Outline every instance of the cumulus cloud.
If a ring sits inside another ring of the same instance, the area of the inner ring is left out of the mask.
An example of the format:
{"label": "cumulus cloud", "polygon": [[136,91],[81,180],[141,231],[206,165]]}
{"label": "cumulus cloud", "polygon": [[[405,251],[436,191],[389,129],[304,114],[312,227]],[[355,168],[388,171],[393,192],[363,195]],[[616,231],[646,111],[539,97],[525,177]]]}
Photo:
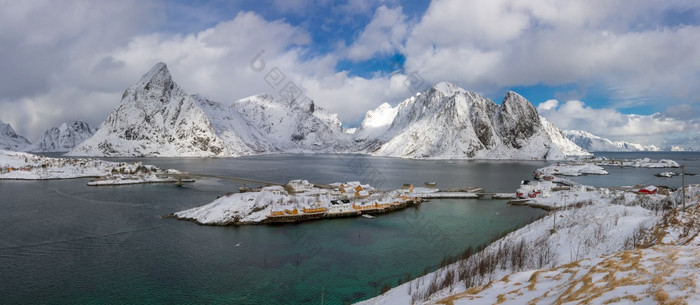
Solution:
{"label": "cumulus cloud", "polygon": [[18,131],[33,140],[44,130],[52,125],[77,119],[89,120],[93,124],[99,123],[102,119],[94,119],[94,105],[104,105],[102,89],[115,85],[96,84],[100,82],[85,73],[73,74],[77,70],[89,68],[85,60],[96,54],[110,50],[129,41],[133,36],[150,32],[163,20],[162,7],[159,3],[138,1],[100,2],[68,1],[58,2],[37,0],[39,1],[0,1],[0,71],[0,117],[3,121],[11,123]]}
{"label": "cumulus cloud", "polygon": [[700,28],[695,20],[672,24],[665,23],[669,12],[679,10],[700,11],[700,4],[692,2],[669,3],[652,0],[635,2],[634,6],[624,1],[516,1],[512,0],[474,1],[445,0],[432,2],[422,19],[408,37],[406,44],[406,64],[409,70],[417,70],[429,81],[454,80],[463,86],[484,92],[514,86],[543,85],[559,85],[579,82],[601,84],[609,91],[613,100],[619,102],[650,103],[660,97],[669,96],[678,99],[698,100],[698,94],[688,85],[700,80],[700,57],[693,55],[700,53]]}
{"label": "cumulus cloud", "polygon": [[377,54],[389,54],[401,48],[406,35],[408,31],[408,26],[406,22],[406,17],[403,13],[401,7],[396,7],[391,9],[381,5],[376,11],[373,18],[350,47],[347,52],[347,57],[352,60],[366,60]]}
{"label": "cumulus cloud", "polygon": [[[679,135],[678,141],[698,126],[695,117],[700,94],[692,85],[700,82],[700,21],[686,16],[699,16],[700,2],[636,1],[634,6],[623,0],[561,1],[540,0],[528,1],[502,0],[434,0],[420,18],[408,20],[398,1],[353,0],[328,6],[328,1],[321,4],[330,13],[326,18],[315,16],[315,22],[337,17],[372,16],[349,40],[318,41],[306,23],[294,24],[284,19],[267,19],[254,12],[242,12],[215,22],[207,21],[205,26],[182,32],[162,31],[163,25],[174,21],[163,15],[163,4],[157,1],[84,2],[0,1],[0,67],[4,73],[0,77],[0,120],[9,122],[32,140],[48,127],[76,119],[86,119],[93,125],[99,124],[118,103],[123,90],[133,83],[155,63],[162,61],[167,63],[176,81],[189,93],[200,93],[220,102],[228,102],[258,93],[277,93],[264,80],[265,74],[275,67],[320,105],[339,114],[345,123],[357,124],[366,111],[384,102],[396,103],[413,94],[405,87],[406,74],[377,73],[370,77],[358,77],[337,69],[339,61],[359,62],[398,52],[405,57],[404,71],[417,73],[427,84],[450,80],[466,89],[488,94],[519,86],[542,85],[570,85],[577,89],[538,105],[543,114],[565,128],[583,129],[612,138],[659,144],[664,133]],[[608,108],[593,108],[575,100],[585,100],[588,90],[610,97]],[[310,1],[284,1],[276,10],[303,16]],[[614,108],[647,105],[661,114],[646,116],[625,115]],[[267,65],[258,73],[250,68],[250,61],[259,53]],[[318,50],[318,43],[327,44],[322,52]],[[353,21],[336,20],[334,24]]]}
{"label": "cumulus cloud", "polygon": [[[311,36],[306,30],[281,20],[267,20],[254,12],[241,12],[231,19],[199,32],[185,35],[159,32],[140,34],[135,32],[130,39],[95,49],[75,50],[72,56],[55,60],[62,67],[47,70],[45,77],[40,79],[43,85],[34,85],[26,91],[13,95],[4,94],[0,98],[0,119],[10,123],[21,133],[34,140],[48,127],[76,119],[85,119],[96,126],[118,105],[123,90],[134,83],[157,62],[166,62],[176,82],[188,92],[202,94],[219,102],[228,103],[247,96],[262,93],[277,95],[281,88],[272,88],[263,77],[275,68],[285,75],[285,84],[290,82],[300,87],[308,97],[315,100],[318,105],[340,114],[343,121],[357,123],[366,110],[375,107],[378,102],[406,97],[409,93],[404,86],[391,85],[393,79],[378,75],[374,78],[353,77],[342,71],[338,73],[335,68],[340,56],[329,54],[310,56]],[[265,63],[261,70],[251,69],[251,62],[258,54]],[[401,13],[400,9],[394,11],[382,9],[377,15]]]}
{"label": "cumulus cloud", "polygon": [[551,99],[541,103],[537,106],[537,110],[540,112],[542,112],[554,109],[558,106],[558,100],[554,99]]}
{"label": "cumulus cloud", "polygon": [[700,133],[700,120],[682,120],[662,115],[658,113],[649,115],[624,114],[612,108],[595,108],[588,106],[583,101],[573,100],[561,104],[556,100],[549,100],[539,104],[537,108],[541,115],[557,125],[560,129],[571,130],[583,130],[615,141],[619,140],[644,144],[653,144],[659,146],[681,145],[686,146],[690,144],[695,145],[690,139],[697,138]]}

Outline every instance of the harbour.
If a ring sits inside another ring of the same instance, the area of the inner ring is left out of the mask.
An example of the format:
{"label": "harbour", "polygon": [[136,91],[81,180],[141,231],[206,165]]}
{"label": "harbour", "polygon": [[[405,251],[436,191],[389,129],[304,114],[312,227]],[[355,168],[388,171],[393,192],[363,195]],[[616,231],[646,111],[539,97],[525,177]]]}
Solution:
{"label": "harbour", "polygon": [[[273,155],[231,159],[151,158],[112,158],[116,162],[142,162],[160,167],[221,176],[249,177],[257,180],[282,184],[301,176],[314,182],[345,181],[366,181],[380,189],[396,190],[406,183],[421,185],[426,181],[435,181],[439,190],[479,185],[486,194],[480,199],[424,199],[421,204],[368,218],[361,216],[295,223],[242,226],[201,226],[188,222],[163,219],[162,215],[203,205],[226,193],[255,184],[203,176],[179,188],[169,184],[151,184],[103,187],[86,187],[87,179],[36,181],[1,181],[0,193],[5,194],[0,206],[5,212],[0,217],[6,232],[0,240],[0,269],[6,280],[0,291],[6,303],[41,303],[50,300],[57,304],[94,303],[111,304],[134,303],[182,303],[194,299],[207,303],[227,302],[239,304],[274,303],[297,304],[319,303],[322,287],[327,304],[351,303],[378,295],[384,284],[395,285],[398,279],[436,270],[445,255],[456,255],[469,246],[475,248],[544,214],[544,210],[506,204],[507,200],[484,200],[499,193],[513,193],[523,179],[549,163],[540,161],[453,161],[449,162],[372,157],[363,157],[380,176],[372,180],[367,171],[350,166],[353,156],[319,155]],[[635,184],[641,175],[653,179],[657,169],[611,168],[611,175],[572,177],[578,182],[598,186]],[[680,176],[661,180],[670,187],[680,185]],[[684,159],[683,155],[658,155],[654,158]],[[687,164],[689,171],[700,172],[699,165]],[[696,177],[686,177],[687,183],[699,183]],[[260,212],[269,215],[270,208]]]}

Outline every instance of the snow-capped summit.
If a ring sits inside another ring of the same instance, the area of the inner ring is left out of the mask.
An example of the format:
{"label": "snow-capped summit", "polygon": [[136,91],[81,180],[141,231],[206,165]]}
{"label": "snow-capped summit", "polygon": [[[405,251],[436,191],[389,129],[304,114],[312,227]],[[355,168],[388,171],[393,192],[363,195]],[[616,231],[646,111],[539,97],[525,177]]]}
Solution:
{"label": "snow-capped summit", "polygon": [[[367,114],[360,128],[355,135],[355,141],[363,146],[365,151],[376,155],[415,158],[476,159],[561,159],[569,155],[580,155],[586,153],[566,141],[561,134],[551,130],[553,126],[543,126],[535,107],[521,96],[514,92],[508,92],[501,106],[476,93],[465,90],[453,84],[443,82],[432,87],[422,93],[407,99],[394,108],[383,105]],[[562,147],[562,142],[570,147]]]}
{"label": "snow-capped summit", "polygon": [[23,136],[17,135],[16,131],[12,128],[10,124],[0,121],[0,150],[21,151],[25,150],[31,143],[25,138]]}
{"label": "snow-capped summit", "polygon": [[78,120],[70,125],[64,123],[57,127],[53,127],[45,131],[41,138],[26,149],[26,151],[37,152],[68,152],[76,146],[92,136],[94,133],[93,129],[85,122]]}
{"label": "snow-capped summit", "polygon": [[89,139],[79,145],[67,154],[74,156],[227,156],[231,155],[223,142],[216,134],[212,128],[208,118],[188,94],[173,82],[165,63],[158,63],[135,84],[124,92],[121,103],[109,116],[100,129]]}
{"label": "snow-capped summit", "polygon": [[354,152],[406,158],[489,159],[559,159],[571,154],[583,153],[563,137],[556,127],[543,124],[534,107],[523,97],[513,92],[507,94],[501,106],[475,93],[446,82],[436,84],[426,91],[409,98],[395,107],[385,104],[368,112],[362,124],[355,133],[345,133],[337,114],[329,113],[309,99],[280,99],[262,93],[227,104],[215,102],[198,95],[187,95],[173,80],[164,63],[158,63],[135,84],[124,92],[121,103],[111,114],[96,133],[69,153],[73,155],[106,156],[237,156],[270,153]]}
{"label": "snow-capped summit", "polygon": [[563,131],[567,138],[582,148],[588,151],[659,151],[660,149],[653,145],[645,145],[621,141],[615,141],[597,136],[582,130],[567,130]]}
{"label": "snow-capped summit", "polygon": [[454,95],[458,93],[464,93],[467,91],[452,83],[448,82],[441,82],[432,86],[431,89],[439,92],[446,96],[450,96]]}
{"label": "snow-capped summit", "polygon": [[256,95],[225,105],[207,99],[199,95],[188,95],[174,82],[165,64],[159,62],[135,84],[124,92],[121,105],[114,110],[97,133],[72,151],[68,155],[111,156],[219,156],[223,157],[285,152],[331,152],[347,150],[350,135],[343,133],[342,125],[337,115],[328,113],[309,99],[297,100],[276,99],[269,95]]}
{"label": "snow-capped summit", "polygon": [[355,133],[355,138],[364,140],[370,138],[377,138],[386,131],[386,129],[390,127],[397,113],[398,107],[396,109],[387,103],[383,103],[374,110],[370,110],[366,113],[365,117],[360,126]]}
{"label": "snow-capped summit", "polygon": [[230,106],[237,111],[249,126],[253,127],[264,137],[255,141],[258,143],[266,143],[268,152],[332,152],[345,147],[349,138],[347,134],[343,133],[342,124],[336,114],[331,114],[322,108],[317,106],[310,99],[300,100],[281,100],[265,94],[260,94],[236,101]]}

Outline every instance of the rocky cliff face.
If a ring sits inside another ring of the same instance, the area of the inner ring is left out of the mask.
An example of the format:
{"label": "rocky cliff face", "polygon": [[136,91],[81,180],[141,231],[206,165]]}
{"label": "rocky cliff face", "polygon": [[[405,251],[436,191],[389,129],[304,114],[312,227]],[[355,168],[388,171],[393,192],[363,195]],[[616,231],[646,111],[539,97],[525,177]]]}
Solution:
{"label": "rocky cliff face", "polygon": [[26,149],[31,143],[25,138],[17,134],[10,124],[5,123],[0,120],[0,149],[4,150],[17,151],[22,151]]}
{"label": "rocky cliff face", "polygon": [[231,154],[223,142],[215,133],[206,114],[199,108],[195,101],[174,83],[165,63],[159,63],[143,76],[139,82],[124,92],[121,103],[110,115],[95,135],[72,150],[68,155],[80,156],[230,156]]}
{"label": "rocky cliff face", "polygon": [[[386,115],[385,118],[391,118],[391,123],[386,120],[379,124],[363,124],[356,134],[355,141],[366,151],[376,155],[412,158],[479,159],[560,159],[565,157],[565,152],[569,154],[585,154],[582,150],[560,147],[561,142],[566,142],[562,135],[548,132],[540,118],[534,106],[521,96],[509,91],[500,106],[478,94],[470,92],[449,83],[439,83],[426,91],[404,101],[395,108],[396,116]],[[368,115],[373,119],[376,113],[388,114],[393,112],[381,106]],[[373,133],[366,125],[379,125],[386,129],[379,133]]]}
{"label": "rocky cliff face", "polygon": [[44,132],[40,139],[27,148],[26,151],[37,152],[68,152],[76,146],[92,136],[95,133],[88,123],[79,120],[69,125],[64,123],[58,127],[52,127]]}

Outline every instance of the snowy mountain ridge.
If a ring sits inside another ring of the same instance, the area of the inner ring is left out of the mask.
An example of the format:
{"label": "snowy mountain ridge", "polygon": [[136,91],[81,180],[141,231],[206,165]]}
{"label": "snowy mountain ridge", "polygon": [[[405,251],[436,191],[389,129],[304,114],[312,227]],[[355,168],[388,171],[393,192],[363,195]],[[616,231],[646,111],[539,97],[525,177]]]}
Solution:
{"label": "snowy mountain ridge", "polygon": [[462,159],[562,159],[569,155],[586,155],[588,154],[566,139],[554,125],[541,119],[533,105],[515,92],[508,92],[500,106],[494,102],[476,93],[467,91],[453,84],[444,82],[435,85],[426,91],[407,99],[393,109],[386,103],[368,112],[361,126],[355,134],[355,140],[364,151],[375,155],[411,158]]}
{"label": "snowy mountain ridge", "polygon": [[336,114],[330,114],[310,100],[283,100],[261,94],[238,100],[227,105],[209,100],[199,95],[189,95],[174,83],[166,65],[159,62],[140,81],[125,91],[120,105],[114,109],[102,126],[93,136],[67,154],[74,156],[103,156],[224,157],[276,153],[325,153],[344,152],[408,158],[463,159],[561,159],[571,155],[588,154],[565,138],[560,130],[539,116],[535,107],[523,97],[514,92],[508,92],[501,106],[480,95],[447,82],[439,83],[424,92],[407,99],[395,107],[385,104],[367,112],[361,126],[353,133],[346,132]]}
{"label": "snowy mountain ridge", "polygon": [[350,135],[344,133],[337,115],[328,113],[309,100],[277,100],[268,95],[255,95],[226,105],[209,100],[199,95],[189,95],[173,82],[166,65],[160,62],[143,76],[139,82],[125,91],[120,105],[109,116],[95,135],[67,154],[73,156],[122,156],[197,157],[231,157],[269,153],[294,152],[333,152],[346,148]]}
{"label": "snowy mountain ridge", "polygon": [[66,155],[73,156],[128,156],[195,157],[228,156],[232,155],[219,137],[215,133],[207,116],[193,99],[174,83],[165,63],[158,63],[135,84],[124,92],[121,103],[109,116],[100,129],[90,138],[79,145]]}
{"label": "snowy mountain ridge", "polygon": [[17,134],[10,124],[0,121],[0,150],[21,151],[27,148],[31,143],[25,138]]}
{"label": "snowy mountain ridge", "polygon": [[44,132],[41,138],[25,149],[25,151],[38,152],[68,152],[76,146],[92,136],[95,133],[88,123],[78,120],[69,125],[64,123],[57,127],[52,127]]}
{"label": "snowy mountain ridge", "polygon": [[567,138],[582,148],[589,152],[594,151],[660,151],[660,149],[653,145],[645,145],[621,141],[613,141],[609,139],[594,135],[588,132],[581,130],[564,130],[563,133]]}

